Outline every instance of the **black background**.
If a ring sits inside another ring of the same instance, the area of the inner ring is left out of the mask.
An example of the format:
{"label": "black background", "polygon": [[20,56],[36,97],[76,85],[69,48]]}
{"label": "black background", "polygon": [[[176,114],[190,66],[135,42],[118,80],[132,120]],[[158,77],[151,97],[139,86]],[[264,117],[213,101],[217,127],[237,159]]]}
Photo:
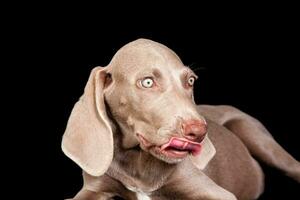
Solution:
{"label": "black background", "polygon": [[[171,15],[166,13],[167,10],[161,8],[159,18],[157,10],[146,11],[140,9],[137,13],[127,11],[119,12],[113,9],[103,15],[104,8],[99,7],[94,10],[84,10],[89,14],[83,14],[81,10],[68,7],[51,9],[47,11],[42,9],[38,11],[21,15],[12,23],[7,23],[10,31],[4,39],[8,43],[6,52],[14,54],[8,58],[7,77],[14,77],[3,86],[9,85],[8,94],[19,96],[16,102],[9,98],[14,105],[12,112],[13,119],[17,118],[22,122],[10,127],[13,133],[17,133],[20,150],[17,155],[26,161],[17,161],[17,168],[25,177],[19,180],[18,184],[27,187],[31,197],[43,197],[43,199],[61,199],[74,196],[82,185],[81,170],[61,152],[60,145],[68,117],[74,104],[81,95],[91,69],[96,66],[106,66],[117,50],[126,43],[139,38],[148,38],[164,44],[176,52],[185,64],[196,70],[199,77],[195,87],[195,98],[197,103],[210,104],[227,104],[235,106],[257,118],[265,125],[279,143],[299,161],[300,157],[298,142],[299,136],[297,112],[299,114],[299,74],[297,69],[299,65],[299,34],[296,17],[292,9],[278,5],[274,8],[268,6],[245,10],[243,6],[239,9],[232,8],[231,10],[213,7],[208,13],[204,8],[196,7],[190,10],[184,7]],[[263,165],[266,175],[266,190],[260,199],[277,199],[282,196],[289,200],[298,197],[299,184],[270,167]],[[147,19],[141,18],[141,14],[149,15]]]}

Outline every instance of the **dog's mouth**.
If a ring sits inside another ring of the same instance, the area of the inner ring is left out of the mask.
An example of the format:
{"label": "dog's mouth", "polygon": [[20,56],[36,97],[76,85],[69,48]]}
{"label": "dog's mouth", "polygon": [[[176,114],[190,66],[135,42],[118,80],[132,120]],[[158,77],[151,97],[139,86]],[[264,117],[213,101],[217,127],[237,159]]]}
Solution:
{"label": "dog's mouth", "polygon": [[199,155],[201,151],[201,143],[191,141],[184,138],[174,137],[172,137],[169,141],[169,142],[165,144],[160,147],[161,152],[165,154],[170,157],[183,157],[187,155],[187,154],[191,154],[194,156]]}
{"label": "dog's mouth", "polygon": [[202,140],[201,142],[197,142],[191,141],[187,139],[179,137],[173,137],[166,143],[160,146],[157,146],[152,144],[142,136],[138,134],[138,136],[143,144],[146,148],[153,147],[153,145],[156,150],[156,152],[163,154],[168,157],[175,158],[183,158],[187,156],[188,154],[192,154],[194,156],[199,155],[201,151],[202,144]]}

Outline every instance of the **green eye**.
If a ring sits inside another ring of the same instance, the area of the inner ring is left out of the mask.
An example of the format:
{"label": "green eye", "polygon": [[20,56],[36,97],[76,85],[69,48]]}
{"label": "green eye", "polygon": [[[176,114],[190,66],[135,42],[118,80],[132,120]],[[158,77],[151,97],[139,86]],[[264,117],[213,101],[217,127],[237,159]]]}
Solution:
{"label": "green eye", "polygon": [[151,88],[152,87],[154,82],[152,78],[146,78],[141,81],[141,85],[145,88]]}

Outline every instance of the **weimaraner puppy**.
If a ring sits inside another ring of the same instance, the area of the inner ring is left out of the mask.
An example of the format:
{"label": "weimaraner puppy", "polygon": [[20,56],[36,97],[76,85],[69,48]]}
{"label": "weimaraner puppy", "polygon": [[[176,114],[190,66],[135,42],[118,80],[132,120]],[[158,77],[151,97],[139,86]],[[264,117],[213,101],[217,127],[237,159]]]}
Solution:
{"label": "weimaraner puppy", "polygon": [[121,48],[106,67],[97,67],[92,70],[83,95],[75,105],[69,119],[62,143],[63,152],[83,169],[84,184],[82,189],[73,199],[90,199],[101,200],[112,199],[117,196],[127,200],[197,200],[202,199],[209,200],[256,199],[264,191],[264,175],[261,168],[253,156],[268,164],[281,170],[287,175],[300,182],[300,163],[285,151],[272,137],[263,125],[254,118],[231,106],[219,106],[195,105],[193,98],[193,85],[197,77],[192,70],[185,66],[177,55],[164,45],[145,39],[139,39],[128,44]]}

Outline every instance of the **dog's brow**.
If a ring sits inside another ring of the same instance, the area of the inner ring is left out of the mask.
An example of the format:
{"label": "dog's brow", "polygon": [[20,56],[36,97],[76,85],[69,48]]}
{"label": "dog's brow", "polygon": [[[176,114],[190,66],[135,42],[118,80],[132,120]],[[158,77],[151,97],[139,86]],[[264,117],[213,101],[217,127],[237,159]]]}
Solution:
{"label": "dog's brow", "polygon": [[152,74],[153,72],[153,75],[157,78],[161,78],[162,76],[162,74],[159,69],[155,68],[154,67]]}
{"label": "dog's brow", "polygon": [[190,75],[188,74],[193,75],[197,80],[198,76],[194,73],[195,72],[188,67],[185,67],[182,71],[181,75],[182,73],[181,77],[182,75],[182,77],[186,75]]}
{"label": "dog's brow", "polygon": [[186,72],[187,70],[187,73],[191,74],[196,77],[197,80],[198,77],[194,71],[190,68],[186,66],[185,69]]}
{"label": "dog's brow", "polygon": [[144,70],[139,72],[138,75],[139,78],[148,77],[148,76],[150,77],[154,77],[158,79],[161,79],[162,77],[162,73],[158,68],[154,68],[152,69]]}

